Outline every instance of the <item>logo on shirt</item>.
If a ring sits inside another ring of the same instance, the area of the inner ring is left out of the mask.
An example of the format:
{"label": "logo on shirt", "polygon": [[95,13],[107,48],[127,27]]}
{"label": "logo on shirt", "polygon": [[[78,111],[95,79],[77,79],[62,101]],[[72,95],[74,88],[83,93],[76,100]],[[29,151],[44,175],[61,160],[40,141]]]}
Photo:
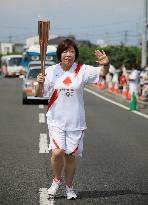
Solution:
{"label": "logo on shirt", "polygon": [[65,88],[59,90],[61,94],[67,97],[72,97],[74,94],[74,89],[63,89]]}
{"label": "logo on shirt", "polygon": [[70,77],[67,77],[63,82],[65,85],[69,86],[72,82]]}

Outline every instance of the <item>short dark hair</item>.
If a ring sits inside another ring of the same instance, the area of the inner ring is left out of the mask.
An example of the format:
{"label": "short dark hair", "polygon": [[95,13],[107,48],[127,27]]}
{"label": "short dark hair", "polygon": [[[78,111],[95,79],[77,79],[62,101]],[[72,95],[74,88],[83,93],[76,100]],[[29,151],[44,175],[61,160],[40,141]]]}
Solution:
{"label": "short dark hair", "polygon": [[79,51],[78,48],[76,44],[73,40],[69,39],[64,39],[64,40],[60,42],[57,48],[57,53],[56,51],[58,61],[60,62],[61,60],[61,53],[71,47],[73,47],[75,51],[75,59],[76,61],[79,55]]}

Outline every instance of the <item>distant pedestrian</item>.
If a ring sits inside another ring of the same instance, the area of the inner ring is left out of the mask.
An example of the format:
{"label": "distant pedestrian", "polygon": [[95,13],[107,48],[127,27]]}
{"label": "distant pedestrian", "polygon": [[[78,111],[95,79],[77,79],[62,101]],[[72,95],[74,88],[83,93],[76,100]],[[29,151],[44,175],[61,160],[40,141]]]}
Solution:
{"label": "distant pedestrian", "polygon": [[140,76],[139,77],[140,72],[140,68],[136,63],[132,68],[131,72],[128,76],[127,79],[128,77],[129,85],[129,93],[131,97],[133,94],[134,93],[138,99],[138,87]]}
{"label": "distant pedestrian", "polygon": [[118,76],[119,84],[124,87],[125,86],[127,86],[127,78],[126,80],[127,72],[126,68],[123,64],[121,67],[121,69]]}

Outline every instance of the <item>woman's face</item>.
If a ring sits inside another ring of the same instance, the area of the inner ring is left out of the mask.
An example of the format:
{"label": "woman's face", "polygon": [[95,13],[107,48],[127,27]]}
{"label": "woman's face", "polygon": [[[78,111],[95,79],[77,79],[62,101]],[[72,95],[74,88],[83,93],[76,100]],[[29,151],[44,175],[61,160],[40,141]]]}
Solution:
{"label": "woman's face", "polygon": [[73,64],[75,60],[75,49],[73,47],[69,47],[69,48],[61,53],[61,63],[66,67],[71,67],[72,63]]}

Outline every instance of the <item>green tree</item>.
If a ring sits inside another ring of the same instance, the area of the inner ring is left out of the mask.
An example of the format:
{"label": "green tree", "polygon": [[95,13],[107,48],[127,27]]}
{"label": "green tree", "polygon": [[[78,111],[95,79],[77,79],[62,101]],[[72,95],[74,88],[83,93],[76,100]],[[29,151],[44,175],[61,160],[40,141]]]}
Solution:
{"label": "green tree", "polygon": [[95,67],[96,63],[96,60],[94,52],[95,52],[95,47],[81,46],[79,49],[79,55],[78,62],[80,63],[84,63],[90,65],[94,65]]}
{"label": "green tree", "polygon": [[112,64],[117,68],[121,67],[122,63],[123,64],[128,68],[130,69],[134,64],[139,64],[140,66],[140,49],[136,47],[130,47],[124,46],[120,45],[122,46],[109,46],[104,48],[104,50],[107,54],[109,57],[111,64]]}
{"label": "green tree", "polygon": [[[104,52],[105,51],[109,58],[111,64],[115,66],[116,68],[120,68],[123,64],[129,69],[135,64],[141,65],[140,64],[141,55],[141,51],[139,48],[130,46],[128,46],[130,47],[121,45],[119,46],[108,46],[103,48]],[[83,63],[93,65],[95,66],[96,64],[96,59],[94,53],[96,48],[97,49],[102,50],[102,48],[98,47],[94,45],[95,46],[90,47],[86,46],[80,46],[79,50],[80,54],[78,60],[79,63]]]}

